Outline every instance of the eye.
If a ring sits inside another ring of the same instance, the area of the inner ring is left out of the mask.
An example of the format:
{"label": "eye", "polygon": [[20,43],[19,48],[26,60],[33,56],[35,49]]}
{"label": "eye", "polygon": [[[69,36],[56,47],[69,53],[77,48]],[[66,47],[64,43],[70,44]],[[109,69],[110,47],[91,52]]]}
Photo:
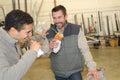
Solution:
{"label": "eye", "polygon": [[27,34],[31,33],[33,31],[28,31]]}

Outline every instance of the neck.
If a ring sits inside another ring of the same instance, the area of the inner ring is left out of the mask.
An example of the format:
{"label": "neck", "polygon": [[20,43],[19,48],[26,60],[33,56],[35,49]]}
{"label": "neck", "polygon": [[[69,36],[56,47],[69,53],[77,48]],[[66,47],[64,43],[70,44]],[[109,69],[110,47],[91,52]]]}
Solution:
{"label": "neck", "polygon": [[60,27],[62,28],[57,28],[59,32],[63,33],[64,31],[64,27]]}
{"label": "neck", "polygon": [[64,27],[63,27],[59,30],[62,32],[64,32]]}
{"label": "neck", "polygon": [[18,40],[14,37],[16,36],[12,33],[14,32],[9,31],[7,32],[12,38]]}

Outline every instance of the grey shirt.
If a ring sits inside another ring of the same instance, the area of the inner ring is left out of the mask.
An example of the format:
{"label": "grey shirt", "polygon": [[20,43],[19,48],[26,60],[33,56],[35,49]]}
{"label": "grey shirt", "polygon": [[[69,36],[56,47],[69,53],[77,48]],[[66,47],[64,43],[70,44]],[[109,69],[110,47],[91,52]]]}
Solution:
{"label": "grey shirt", "polygon": [[96,66],[97,66],[93,59],[88,45],[87,42],[86,38],[83,32],[81,31],[80,30],[78,37],[78,46],[81,50],[82,54],[84,57],[85,63],[87,66],[89,70],[96,70]]}
{"label": "grey shirt", "polygon": [[[37,55],[35,51],[29,51],[31,50],[27,51],[20,59],[20,55],[19,53],[21,52],[17,52],[15,47],[14,45],[17,41],[10,36],[6,31],[1,28],[0,29],[0,80],[18,80],[22,79],[22,78],[27,71],[35,60]],[[20,51],[19,48],[18,51]]]}

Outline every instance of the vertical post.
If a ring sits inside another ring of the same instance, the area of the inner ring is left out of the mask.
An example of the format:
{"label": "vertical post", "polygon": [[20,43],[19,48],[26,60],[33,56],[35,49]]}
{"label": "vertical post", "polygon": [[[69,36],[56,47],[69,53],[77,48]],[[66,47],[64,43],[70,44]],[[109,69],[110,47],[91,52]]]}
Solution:
{"label": "vertical post", "polygon": [[101,26],[101,20],[100,11],[98,11],[98,15],[99,23],[100,31],[102,31]]}
{"label": "vertical post", "polygon": [[110,17],[106,16],[107,24],[108,36],[109,38],[110,36],[110,31],[109,22],[109,18]]}
{"label": "vertical post", "polygon": [[56,5],[56,0],[54,0],[54,8]]}
{"label": "vertical post", "polygon": [[94,23],[93,14],[91,14],[91,24],[92,32],[96,32],[95,26]]}
{"label": "vertical post", "polygon": [[91,16],[91,26],[94,27],[93,15],[92,13]]}
{"label": "vertical post", "polygon": [[84,15],[82,14],[81,14],[83,27],[84,29],[84,33],[86,36],[87,32],[87,31],[85,27]]}
{"label": "vertical post", "polygon": [[3,12],[4,17],[5,19],[5,12],[3,7],[1,7]]}
{"label": "vertical post", "polygon": [[91,33],[90,26],[90,20],[88,16],[88,25],[89,33]]}
{"label": "vertical post", "polygon": [[25,1],[25,12],[27,12],[27,0],[23,0]]}
{"label": "vertical post", "polygon": [[117,16],[118,15],[114,14],[115,18],[116,28],[117,31],[119,31],[118,23]]}
{"label": "vertical post", "polygon": [[13,10],[15,10],[16,5],[15,4],[15,0],[12,0]]}
{"label": "vertical post", "polygon": [[20,9],[20,0],[18,0],[18,9]]}
{"label": "vertical post", "polygon": [[74,20],[75,24],[78,24],[77,18],[77,14],[74,15]]}

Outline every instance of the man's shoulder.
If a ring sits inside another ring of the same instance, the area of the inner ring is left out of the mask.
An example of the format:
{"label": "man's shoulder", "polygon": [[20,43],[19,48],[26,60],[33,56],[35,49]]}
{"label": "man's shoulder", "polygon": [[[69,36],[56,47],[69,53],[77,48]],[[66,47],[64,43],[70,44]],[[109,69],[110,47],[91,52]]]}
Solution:
{"label": "man's shoulder", "polygon": [[81,27],[81,26],[76,24],[70,23],[67,24],[73,27]]}
{"label": "man's shoulder", "polygon": [[76,24],[70,23],[68,23],[69,28],[70,28],[74,31],[79,31],[79,30],[81,26]]}
{"label": "man's shoulder", "polygon": [[64,34],[66,35],[64,36],[74,35],[78,35],[80,30],[80,26],[76,25],[77,24],[68,23],[66,28],[65,29]]}

